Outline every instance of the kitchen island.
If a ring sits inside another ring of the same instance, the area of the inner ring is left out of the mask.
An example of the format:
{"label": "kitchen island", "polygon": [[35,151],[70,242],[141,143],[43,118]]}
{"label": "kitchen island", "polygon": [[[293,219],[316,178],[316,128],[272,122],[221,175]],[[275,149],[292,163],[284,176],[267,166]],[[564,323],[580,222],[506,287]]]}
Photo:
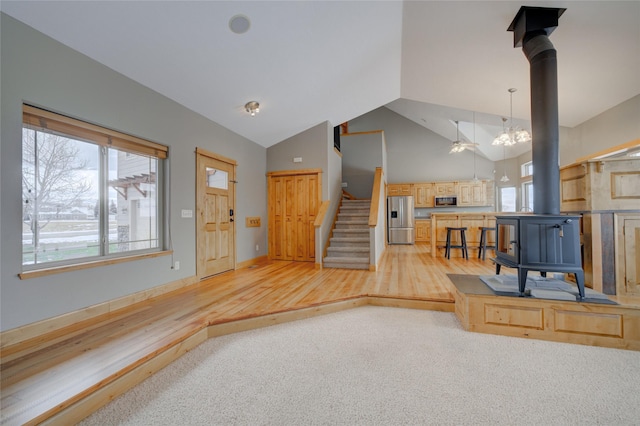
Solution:
{"label": "kitchen island", "polygon": [[[447,227],[467,227],[465,232],[469,256],[477,256],[480,241],[481,227],[491,227],[495,228],[496,220],[496,212],[443,212],[443,213],[431,213],[431,251],[432,257],[444,256],[447,232]],[[487,232],[487,246],[495,246],[495,232]],[[459,245],[459,233],[452,233],[452,245]],[[452,257],[462,257],[461,249],[452,249],[451,254]]]}

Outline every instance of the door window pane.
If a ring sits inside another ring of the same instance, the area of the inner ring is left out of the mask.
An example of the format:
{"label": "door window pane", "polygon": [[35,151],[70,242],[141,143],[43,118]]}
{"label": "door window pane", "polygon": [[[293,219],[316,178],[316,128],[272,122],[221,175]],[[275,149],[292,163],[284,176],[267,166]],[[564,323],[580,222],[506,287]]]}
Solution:
{"label": "door window pane", "polygon": [[207,167],[206,170],[207,187],[221,189],[228,189],[228,173],[225,171],[213,168]]}

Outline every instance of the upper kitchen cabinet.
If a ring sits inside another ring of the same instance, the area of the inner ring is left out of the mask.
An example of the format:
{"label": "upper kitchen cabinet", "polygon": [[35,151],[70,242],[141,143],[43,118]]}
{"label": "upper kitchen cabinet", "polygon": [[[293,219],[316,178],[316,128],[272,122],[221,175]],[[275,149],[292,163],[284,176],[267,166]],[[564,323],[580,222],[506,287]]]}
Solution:
{"label": "upper kitchen cabinet", "polygon": [[434,185],[434,196],[442,196],[457,195],[458,182],[436,182]]}
{"label": "upper kitchen cabinet", "polygon": [[387,196],[409,195],[413,195],[413,184],[388,184],[387,189]]}
{"label": "upper kitchen cabinet", "polygon": [[434,183],[415,183],[413,186],[414,204],[416,208],[434,207]]}
{"label": "upper kitchen cabinet", "polygon": [[458,197],[457,202],[458,206],[482,206],[487,205],[487,200],[486,181],[473,182],[475,181],[458,182]]}

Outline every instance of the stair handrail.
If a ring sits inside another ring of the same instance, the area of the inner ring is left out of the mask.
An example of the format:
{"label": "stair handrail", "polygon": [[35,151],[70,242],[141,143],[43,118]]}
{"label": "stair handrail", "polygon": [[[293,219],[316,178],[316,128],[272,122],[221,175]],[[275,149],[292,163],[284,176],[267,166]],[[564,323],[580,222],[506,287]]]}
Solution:
{"label": "stair handrail", "polygon": [[380,199],[380,191],[383,179],[383,171],[381,167],[377,167],[375,171],[374,178],[371,200],[369,218],[368,223],[369,227],[376,227],[378,223],[378,215]]}

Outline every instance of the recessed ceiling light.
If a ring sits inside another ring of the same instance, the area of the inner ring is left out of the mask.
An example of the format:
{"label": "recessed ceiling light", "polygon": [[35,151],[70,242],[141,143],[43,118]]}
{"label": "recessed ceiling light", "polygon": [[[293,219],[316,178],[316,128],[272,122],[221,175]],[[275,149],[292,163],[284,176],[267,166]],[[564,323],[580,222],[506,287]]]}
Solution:
{"label": "recessed ceiling light", "polygon": [[232,17],[229,21],[229,27],[231,31],[237,34],[241,34],[245,33],[249,30],[250,26],[250,21],[248,17],[244,15],[239,14]]}

